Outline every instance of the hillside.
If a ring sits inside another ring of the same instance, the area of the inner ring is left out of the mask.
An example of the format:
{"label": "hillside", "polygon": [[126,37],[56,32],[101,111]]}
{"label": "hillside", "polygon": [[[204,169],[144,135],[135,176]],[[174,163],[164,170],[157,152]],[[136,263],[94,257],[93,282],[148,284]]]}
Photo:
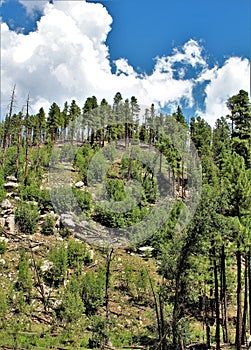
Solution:
{"label": "hillside", "polygon": [[111,349],[115,348],[176,350],[233,348],[239,350],[244,347],[251,331],[251,244],[250,239],[251,185],[251,109],[247,93],[242,90],[227,101],[231,117],[218,119],[214,131],[201,117],[193,118],[189,126],[180,108],[172,115],[157,114],[153,106],[146,112],[144,121],[139,123],[139,107],[135,97],[130,101],[121,99],[110,106],[105,100],[98,106],[94,96],[87,99],[83,111],[73,100],[70,108],[62,110],[54,103],[46,117],[42,107],[37,115],[23,114],[12,114],[12,110],[1,125],[0,218],[0,347],[4,349]]}

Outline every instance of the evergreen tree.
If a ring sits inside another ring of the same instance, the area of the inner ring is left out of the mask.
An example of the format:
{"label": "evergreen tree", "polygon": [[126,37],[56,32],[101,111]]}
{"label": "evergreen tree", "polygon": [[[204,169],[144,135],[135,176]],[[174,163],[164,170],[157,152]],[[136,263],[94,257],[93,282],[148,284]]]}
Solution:
{"label": "evergreen tree", "polygon": [[59,128],[62,123],[61,122],[61,114],[59,106],[54,102],[51,106],[48,113],[47,126],[47,128],[51,141],[54,141],[53,142],[57,140],[59,132]]}

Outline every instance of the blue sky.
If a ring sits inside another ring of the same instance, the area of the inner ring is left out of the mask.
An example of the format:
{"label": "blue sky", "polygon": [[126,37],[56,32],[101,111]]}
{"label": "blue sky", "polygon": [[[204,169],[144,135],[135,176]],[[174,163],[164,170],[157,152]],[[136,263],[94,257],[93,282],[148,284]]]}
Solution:
{"label": "blue sky", "polygon": [[173,47],[182,45],[191,38],[201,41],[206,49],[206,53],[211,60],[217,60],[222,63],[224,58],[236,55],[239,56],[250,57],[251,50],[250,1],[222,0],[174,0],[170,1],[134,0],[123,1],[119,0],[113,0],[103,2],[114,19],[113,28],[108,38],[108,44],[112,58],[127,57],[132,65],[141,67],[149,72],[154,67],[153,57],[169,53]]}
{"label": "blue sky", "polygon": [[121,91],[123,96],[134,95],[144,104],[153,102],[168,111],[172,111],[180,104],[187,115],[201,114],[212,125],[217,117],[227,112],[223,101],[241,88],[249,90],[250,83],[249,68],[251,33],[250,23],[251,13],[249,0],[188,0],[121,0],[99,1],[57,1],[48,6],[46,1],[4,0],[1,7],[2,25],[2,53],[1,78],[2,82],[1,95],[1,111],[5,110],[13,84],[17,83],[18,101],[21,107],[22,100],[29,90],[33,94],[34,112],[41,102],[47,106],[54,101],[60,104],[67,99],[75,98],[82,106],[86,97],[95,94],[98,98],[105,97],[110,101],[117,91]]}

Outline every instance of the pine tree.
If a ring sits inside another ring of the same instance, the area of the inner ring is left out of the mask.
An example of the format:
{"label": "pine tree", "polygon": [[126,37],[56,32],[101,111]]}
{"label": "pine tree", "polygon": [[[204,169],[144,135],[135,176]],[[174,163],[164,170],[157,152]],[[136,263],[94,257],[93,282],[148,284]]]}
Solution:
{"label": "pine tree", "polygon": [[51,141],[56,141],[59,133],[59,128],[62,123],[61,122],[61,114],[59,106],[54,102],[51,106],[49,110],[47,122],[47,128]]}

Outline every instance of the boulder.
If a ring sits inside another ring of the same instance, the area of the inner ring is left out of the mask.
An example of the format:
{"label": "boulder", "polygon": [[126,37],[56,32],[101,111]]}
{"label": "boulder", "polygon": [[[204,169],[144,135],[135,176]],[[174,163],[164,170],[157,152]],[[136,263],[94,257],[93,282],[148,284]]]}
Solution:
{"label": "boulder", "polygon": [[147,257],[151,256],[152,252],[154,249],[153,247],[149,246],[143,246],[145,247],[141,247],[137,250],[139,250],[139,254],[143,256],[149,256]]}
{"label": "boulder", "polygon": [[11,203],[8,199],[4,199],[1,204],[1,208],[5,210],[5,209],[9,209],[12,208],[12,204]]}
{"label": "boulder", "polygon": [[80,188],[84,186],[84,182],[82,181],[78,181],[80,182],[75,183],[75,187],[78,188]]}
{"label": "boulder", "polygon": [[7,190],[10,189],[18,188],[18,184],[14,182],[8,182],[4,184],[4,186]]}
{"label": "boulder", "polygon": [[66,228],[70,229],[74,229],[76,225],[74,221],[72,216],[69,214],[62,214],[61,217],[61,222]]}
{"label": "boulder", "polygon": [[14,176],[7,176],[7,179],[6,177],[7,181],[12,182],[17,182],[17,178]]}
{"label": "boulder", "polygon": [[5,218],[0,218],[0,227],[4,227],[5,225]]}
{"label": "boulder", "polygon": [[14,234],[15,230],[15,217],[14,215],[10,215],[10,217],[9,215],[7,219],[6,217],[6,223],[8,227],[10,233],[13,234]]}

